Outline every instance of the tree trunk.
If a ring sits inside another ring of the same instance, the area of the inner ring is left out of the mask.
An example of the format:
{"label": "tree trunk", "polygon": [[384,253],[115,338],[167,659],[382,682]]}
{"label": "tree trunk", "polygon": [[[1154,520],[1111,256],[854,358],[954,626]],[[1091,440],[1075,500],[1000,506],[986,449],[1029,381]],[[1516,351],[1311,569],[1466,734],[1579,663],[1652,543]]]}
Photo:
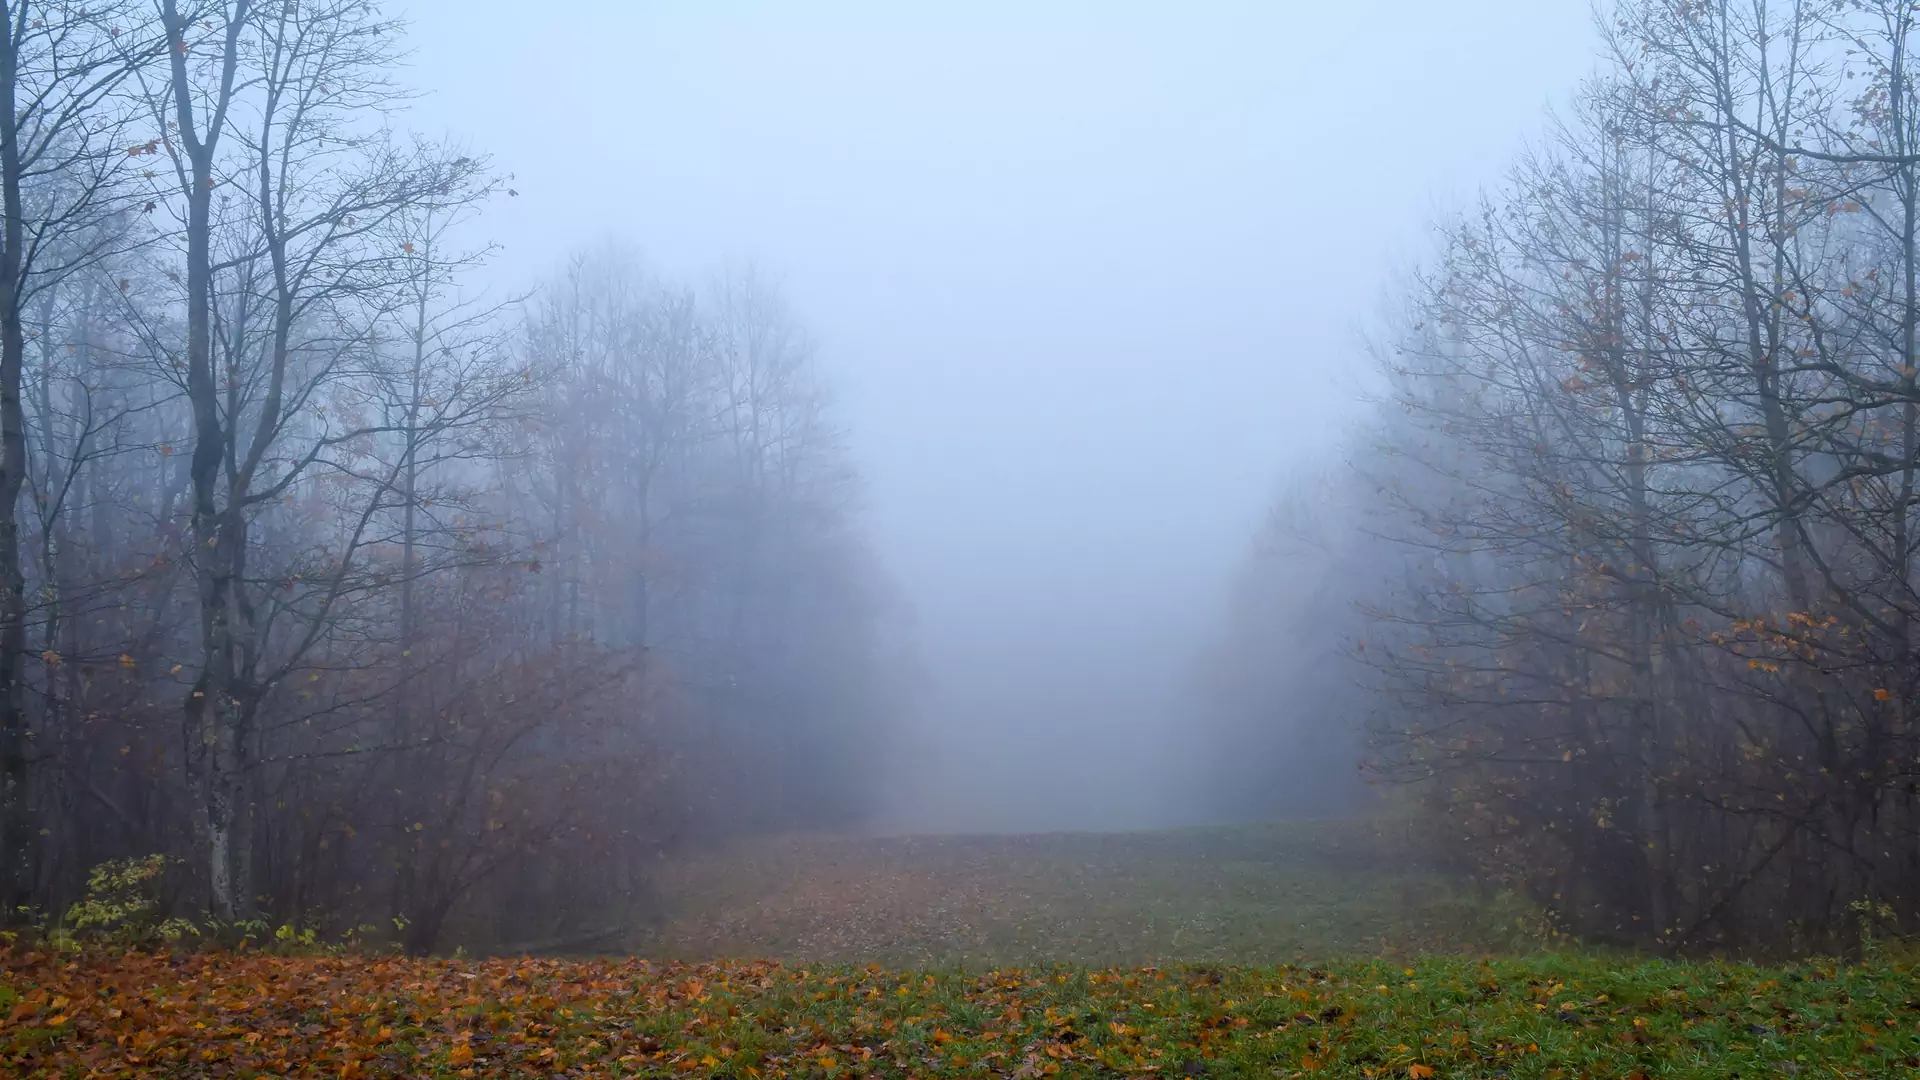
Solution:
{"label": "tree trunk", "polygon": [[15,92],[18,68],[19,27],[27,21],[26,3],[9,3],[4,42],[0,42],[0,213],[5,217],[0,229],[0,804],[0,851],[4,852],[5,868],[0,873],[5,918],[12,918],[33,889],[35,837],[28,792],[29,731],[24,692],[27,606],[22,566],[18,504],[28,468],[25,426],[21,397],[24,342],[22,322],[23,210]]}
{"label": "tree trunk", "polygon": [[184,708],[192,748],[200,763],[199,821],[209,861],[209,902],[215,916],[230,922],[252,914],[250,862],[235,841],[245,796],[243,781],[245,765],[244,711],[234,697],[231,589],[244,531],[233,528],[238,506],[223,513],[219,504],[220,473],[227,437],[219,410],[219,391],[212,358],[212,261],[211,257],[213,164],[237,70],[239,34],[248,16],[249,0],[238,0],[227,20],[220,89],[203,131],[197,126],[187,63],[186,23],[178,13],[176,0],[162,0],[162,13],[169,42],[173,106],[187,161],[186,283],[187,287],[187,386],[195,439],[189,470],[192,493],[191,532],[201,631],[202,668]]}

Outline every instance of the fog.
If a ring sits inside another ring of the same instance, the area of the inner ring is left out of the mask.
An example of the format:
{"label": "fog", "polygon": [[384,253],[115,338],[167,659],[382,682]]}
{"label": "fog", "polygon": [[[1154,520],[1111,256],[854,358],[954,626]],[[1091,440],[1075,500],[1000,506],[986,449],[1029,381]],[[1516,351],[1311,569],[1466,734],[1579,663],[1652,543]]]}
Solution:
{"label": "fog", "polygon": [[484,0],[411,0],[411,83],[426,89],[409,122],[488,149],[518,194],[491,204],[479,228],[505,251],[488,273],[521,284],[611,233],[639,245],[649,264],[695,278],[717,264],[750,262],[778,274],[819,340],[865,484],[865,519],[909,624],[921,671],[918,704],[887,777],[882,828],[897,830],[1107,829],[1178,823],[1195,817],[1184,699],[1195,661],[1275,488],[1302,460],[1322,457],[1354,403],[1361,334],[1391,273],[1424,250],[1427,221],[1495,178],[1597,56],[1591,12],[1581,0],[1201,4],[801,4],[583,2],[538,11]]}
{"label": "fog", "polygon": [[[1533,909],[1512,926],[1665,951],[1858,949],[1920,907],[1920,260],[1920,10],[1909,0],[1610,0],[1602,5],[1135,6],[571,4],[548,13],[445,1],[105,0],[22,7],[1,47],[0,330],[0,694],[0,910],[72,938],[59,911],[140,910],[180,932],[382,941],[418,954],[465,943],[516,953],[596,945],[752,953],[734,915],[666,928],[721,894],[793,904],[887,891],[900,914],[945,913],[918,962],[978,952],[1028,902],[1012,852],[1080,897],[1131,889],[1149,932],[1181,940],[1149,883],[1096,885],[1121,852],[1198,903],[1292,887],[1178,869],[1243,856],[1281,877],[1412,868]],[[944,871],[863,878],[854,864],[919,852]]]}

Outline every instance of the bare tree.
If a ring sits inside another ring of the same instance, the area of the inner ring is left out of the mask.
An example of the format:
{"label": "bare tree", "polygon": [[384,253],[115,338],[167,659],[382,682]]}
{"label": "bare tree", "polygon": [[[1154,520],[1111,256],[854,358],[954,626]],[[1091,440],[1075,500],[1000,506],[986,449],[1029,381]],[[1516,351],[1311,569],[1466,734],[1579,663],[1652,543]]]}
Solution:
{"label": "bare tree", "polygon": [[95,258],[122,237],[92,227],[98,215],[110,212],[124,155],[118,145],[126,116],[113,95],[136,68],[158,54],[156,34],[149,32],[131,4],[108,3],[88,8],[14,0],[0,8],[6,22],[0,36],[0,861],[0,903],[8,914],[16,911],[34,887],[33,829],[26,818],[29,718],[25,695],[28,607],[23,570],[19,500],[31,468],[22,400],[26,309],[34,295]]}

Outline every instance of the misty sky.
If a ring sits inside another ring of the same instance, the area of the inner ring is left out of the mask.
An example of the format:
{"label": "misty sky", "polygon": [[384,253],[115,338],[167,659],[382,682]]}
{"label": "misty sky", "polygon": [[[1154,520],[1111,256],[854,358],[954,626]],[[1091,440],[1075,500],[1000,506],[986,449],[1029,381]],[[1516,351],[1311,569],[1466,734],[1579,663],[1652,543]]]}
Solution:
{"label": "misty sky", "polygon": [[898,775],[896,828],[1124,828],[1179,820],[1179,689],[1275,483],[1294,458],[1326,449],[1346,408],[1361,323],[1376,309],[1390,273],[1421,251],[1423,223],[1497,175],[1596,59],[1586,0],[1344,0],[1320,3],[821,2],[398,0],[414,26],[414,126],[489,150],[521,195],[492,206],[482,228],[506,248],[499,274],[526,283],[574,249],[614,235],[634,242],[661,271],[694,279],[721,262],[750,260],[778,273],[822,344],[868,484],[870,532],[911,611],[929,688]]}

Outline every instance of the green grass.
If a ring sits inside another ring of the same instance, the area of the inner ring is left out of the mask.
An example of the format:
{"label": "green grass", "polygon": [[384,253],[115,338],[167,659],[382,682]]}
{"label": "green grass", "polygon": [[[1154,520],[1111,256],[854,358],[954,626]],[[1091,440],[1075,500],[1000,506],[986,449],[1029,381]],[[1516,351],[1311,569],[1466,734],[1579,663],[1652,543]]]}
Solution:
{"label": "green grass", "polygon": [[894,1075],[1079,1075],[1574,1077],[1893,1076],[1920,1067],[1914,980],[1903,969],[1808,967],[1769,969],[1557,957],[1532,961],[1425,960],[1408,966],[1382,961],[1311,968],[1106,971],[1071,970],[916,977],[858,970],[806,973],[767,996],[755,991],[703,1009],[714,1021],[679,1028],[699,1032],[697,1045],[679,1044],[692,1060],[725,1061],[744,1051],[757,1056],[744,1064],[832,1076],[837,1068]]}
{"label": "green grass", "polygon": [[1876,951],[1860,964],[1680,962],[1562,947],[1548,952],[1523,910],[1424,865],[1404,838],[1362,823],[1143,834],[766,841],[665,864],[658,884],[672,914],[638,945],[651,960],[506,957],[479,961],[344,955],[0,953],[0,1072],[27,1077],[110,1075],[382,1077],[604,1076],[780,1078],[925,1077],[1327,1077],[1517,1080],[1920,1077],[1920,981],[1899,952]]}
{"label": "green grass", "polygon": [[881,839],[791,838],[758,841],[666,864],[659,877],[666,920],[627,943],[640,954],[698,960],[725,956],[774,958],[792,962],[930,967],[1069,963],[1098,966],[1188,962],[1264,964],[1337,956],[1508,951],[1538,947],[1537,924],[1523,908],[1423,864],[1404,838],[1371,823],[1314,823],[1125,834],[1061,834]]}
{"label": "green grass", "polygon": [[17,987],[21,1000],[0,1025],[0,1072],[25,1077],[105,1075],[385,1077],[525,1076],[926,1077],[1378,1077],[1507,1080],[1913,1076],[1920,1065],[1920,984],[1894,961],[1773,967],[1558,956],[1485,962],[1468,959],[1360,960],[1315,966],[899,971],[880,968],[504,959],[478,962],[339,957],[81,955],[0,956],[0,982]]}

